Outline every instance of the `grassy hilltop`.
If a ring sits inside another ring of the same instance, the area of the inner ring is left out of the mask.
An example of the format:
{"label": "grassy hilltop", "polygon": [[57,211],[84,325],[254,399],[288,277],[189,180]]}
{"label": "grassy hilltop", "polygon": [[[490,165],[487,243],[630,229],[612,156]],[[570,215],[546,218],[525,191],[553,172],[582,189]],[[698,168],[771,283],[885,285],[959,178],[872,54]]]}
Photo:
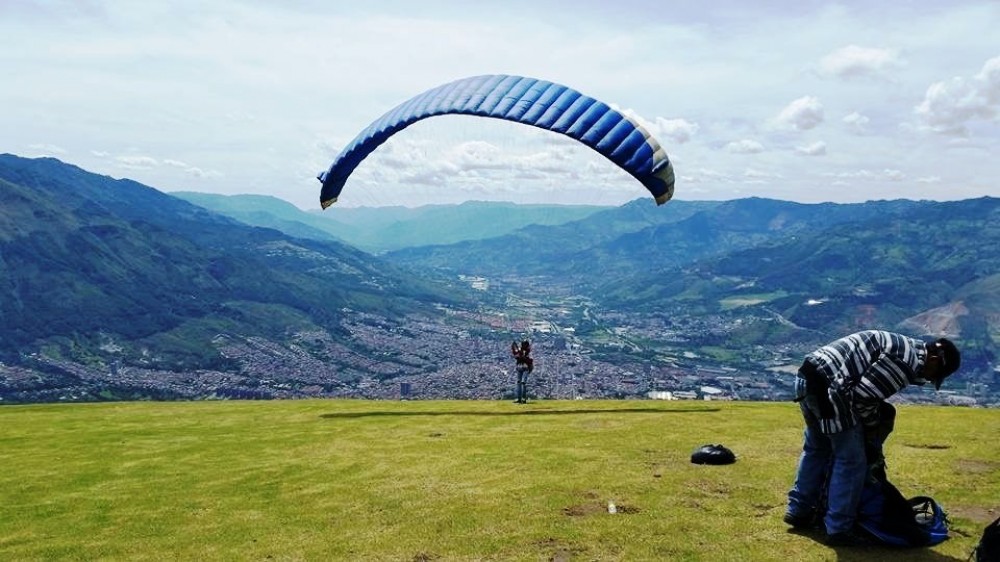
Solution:
{"label": "grassy hilltop", "polygon": [[[800,447],[801,422],[794,404],[630,401],[541,401],[524,406],[492,401],[436,401],[406,402],[309,400],[305,401],[129,403],[0,407],[0,559],[6,560],[731,560],[966,560],[984,527],[1000,510],[1000,410],[901,405],[896,429],[887,446],[890,476],[905,495],[930,495],[943,504],[952,519],[952,539],[932,549],[830,549],[816,536],[792,534],[780,520]],[[724,443],[739,455],[738,463],[727,466],[691,465],[690,452],[704,443]],[[608,501],[616,503],[619,513],[608,514]]]}

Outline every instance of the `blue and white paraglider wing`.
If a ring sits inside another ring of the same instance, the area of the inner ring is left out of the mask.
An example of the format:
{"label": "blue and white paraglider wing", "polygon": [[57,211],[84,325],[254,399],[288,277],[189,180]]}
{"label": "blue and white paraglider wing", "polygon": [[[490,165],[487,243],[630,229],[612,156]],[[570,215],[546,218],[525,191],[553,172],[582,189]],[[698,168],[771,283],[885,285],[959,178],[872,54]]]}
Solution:
{"label": "blue and white paraglider wing", "polygon": [[388,112],[371,124],[343,149],[329,168],[317,177],[322,183],[320,199],[323,209],[336,202],[352,172],[370,154],[393,135],[415,122],[438,115],[457,114],[496,118],[530,125],[565,135],[590,147],[636,178],[653,196],[657,204],[663,204],[673,197],[675,179],[672,165],[666,153],[657,140],[640,124],[604,103],[568,87],[553,82],[511,75],[484,75],[462,79],[436,87],[412,98]]}

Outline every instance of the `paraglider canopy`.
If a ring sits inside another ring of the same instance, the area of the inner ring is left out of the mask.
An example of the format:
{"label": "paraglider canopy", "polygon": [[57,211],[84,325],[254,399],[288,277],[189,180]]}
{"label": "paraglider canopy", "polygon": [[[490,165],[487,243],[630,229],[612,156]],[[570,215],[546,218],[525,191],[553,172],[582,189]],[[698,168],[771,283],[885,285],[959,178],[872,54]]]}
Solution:
{"label": "paraglider canopy", "polygon": [[604,103],[565,86],[553,82],[512,75],[482,75],[462,79],[439,86],[416,96],[389,111],[362,131],[340,153],[328,169],[317,177],[322,183],[320,200],[323,210],[336,202],[352,172],[370,154],[393,135],[415,122],[434,116],[450,114],[468,115],[501,119],[533,126],[565,135],[592,148],[637,179],[653,196],[657,204],[663,204],[673,197],[675,178],[672,164],[660,144],[642,125]]}

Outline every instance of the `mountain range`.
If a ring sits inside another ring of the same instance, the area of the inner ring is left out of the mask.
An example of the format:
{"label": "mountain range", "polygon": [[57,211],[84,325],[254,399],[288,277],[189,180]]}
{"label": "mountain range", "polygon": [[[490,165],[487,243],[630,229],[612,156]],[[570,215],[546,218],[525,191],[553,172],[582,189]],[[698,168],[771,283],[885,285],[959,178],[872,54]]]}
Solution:
{"label": "mountain range", "polygon": [[[497,279],[512,275],[572,286],[612,309],[709,314],[737,308],[736,315],[753,308],[769,310],[794,326],[831,335],[869,325],[907,328],[920,334],[964,337],[970,358],[989,364],[1000,340],[1000,259],[1000,199],[987,198],[950,202],[900,200],[872,201],[862,204],[805,204],[755,198],[721,202],[675,201],[661,210],[640,199],[618,208],[597,209],[578,220],[566,213],[546,225],[530,224],[508,233],[485,238],[480,231],[459,242],[429,244],[419,241],[381,254],[388,261],[400,265]],[[446,228],[439,208],[437,213],[427,220],[421,212],[391,214],[411,230]],[[488,204],[451,209],[460,224],[486,224]],[[258,207],[258,223],[281,228],[281,223],[266,218],[271,212]],[[240,215],[221,203],[215,210],[234,217]],[[768,336],[747,334],[747,343],[766,341]],[[313,217],[299,210],[298,217]]]}
{"label": "mountain range", "polygon": [[[643,199],[618,207],[526,206],[486,203],[420,208],[301,210],[276,198],[162,192],[135,182],[93,174],[58,160],[0,156],[0,362],[66,372],[77,364],[98,373],[130,366],[180,373],[202,370],[240,375],[242,388],[261,384],[260,350],[267,348],[267,361],[305,361],[293,367],[272,365],[269,372],[299,372],[305,364],[318,373],[291,386],[332,389],[326,378],[340,385],[446,371],[449,364],[468,361],[470,370],[483,369],[475,359],[459,359],[446,344],[422,344],[431,333],[446,341],[468,337],[475,347],[522,333],[533,319],[547,309],[563,323],[553,349],[592,349],[591,359],[616,364],[660,363],[677,366],[684,344],[711,351],[719,364],[745,368],[744,350],[767,348],[788,356],[852,330],[873,327],[953,337],[963,346],[965,368],[992,385],[1000,338],[1000,198],[946,202],[901,200],[846,204],[805,204],[755,198],[726,201],[673,201],[660,208]],[[606,334],[620,334],[646,324],[671,333],[669,344],[652,329],[610,353]],[[232,351],[235,342],[257,349],[253,366]],[[598,326],[601,318],[627,318],[633,328]],[[486,280],[489,290],[471,288],[469,279]],[[513,313],[511,297],[530,304]],[[198,396],[176,389],[166,396]]]}
{"label": "mountain range", "polygon": [[86,361],[101,358],[100,349],[117,348],[122,360],[164,365],[174,369],[218,367],[224,363],[209,341],[221,331],[281,338],[294,326],[336,328],[345,308],[370,313],[403,315],[421,309],[433,310],[429,303],[451,301],[458,288],[430,284],[354,248],[334,241],[292,237],[274,229],[249,226],[138,183],[96,175],[53,159],[26,159],[0,154],[0,289],[5,297],[0,302],[0,357],[12,362],[20,355],[41,352]]}

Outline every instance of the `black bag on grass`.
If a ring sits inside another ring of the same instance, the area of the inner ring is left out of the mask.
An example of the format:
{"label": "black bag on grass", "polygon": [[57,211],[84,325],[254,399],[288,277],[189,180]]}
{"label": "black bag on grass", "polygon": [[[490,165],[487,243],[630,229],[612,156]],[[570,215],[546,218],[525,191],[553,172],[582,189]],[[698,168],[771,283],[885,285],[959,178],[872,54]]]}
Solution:
{"label": "black bag on grass", "polygon": [[691,456],[691,462],[695,464],[703,464],[720,465],[731,464],[736,461],[736,456],[730,449],[720,444],[708,444],[700,447],[693,452]]}

